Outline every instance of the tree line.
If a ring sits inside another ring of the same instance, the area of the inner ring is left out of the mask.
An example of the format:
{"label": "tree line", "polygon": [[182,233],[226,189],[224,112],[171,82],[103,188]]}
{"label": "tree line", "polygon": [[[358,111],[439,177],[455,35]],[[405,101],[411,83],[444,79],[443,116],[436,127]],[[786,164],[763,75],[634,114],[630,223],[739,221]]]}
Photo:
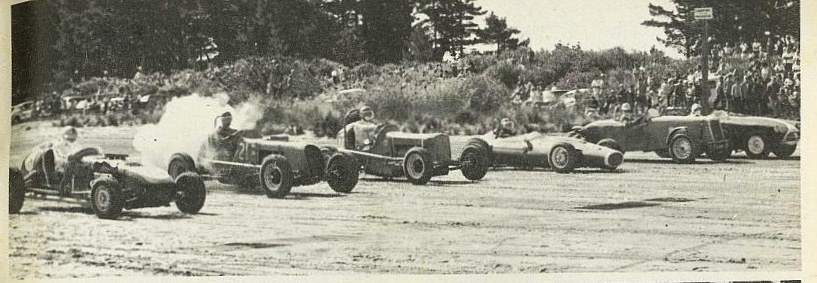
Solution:
{"label": "tree line", "polygon": [[496,44],[498,50],[512,49],[528,44],[516,38],[519,31],[508,26],[505,19],[492,14],[485,16],[485,28],[480,28],[478,19],[488,12],[470,0],[231,0],[38,0],[12,6],[13,93],[28,95],[60,89],[84,78],[105,76],[130,77],[137,72],[162,72],[224,64],[250,56],[288,56],[306,60],[323,58],[349,65],[364,63],[384,64],[405,61],[441,61],[445,55],[459,56],[466,52],[466,47],[476,43]]}

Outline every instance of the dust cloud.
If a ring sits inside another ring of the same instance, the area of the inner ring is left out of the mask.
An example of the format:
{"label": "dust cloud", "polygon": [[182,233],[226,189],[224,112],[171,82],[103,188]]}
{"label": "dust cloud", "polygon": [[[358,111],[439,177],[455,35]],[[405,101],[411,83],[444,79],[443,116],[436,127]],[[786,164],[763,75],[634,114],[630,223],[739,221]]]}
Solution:
{"label": "dust cloud", "polygon": [[232,128],[240,130],[254,129],[258,121],[262,119],[264,111],[260,98],[255,98],[233,107],[228,104],[228,96],[222,93],[211,97],[204,97],[197,94],[175,98],[165,105],[165,111],[157,124],[144,125],[138,129],[133,141],[134,148],[140,153],[143,164],[166,168],[173,153],[187,153],[195,159],[199,152],[203,143],[207,142],[208,136],[215,130],[216,117],[227,111],[231,112],[233,117]]}

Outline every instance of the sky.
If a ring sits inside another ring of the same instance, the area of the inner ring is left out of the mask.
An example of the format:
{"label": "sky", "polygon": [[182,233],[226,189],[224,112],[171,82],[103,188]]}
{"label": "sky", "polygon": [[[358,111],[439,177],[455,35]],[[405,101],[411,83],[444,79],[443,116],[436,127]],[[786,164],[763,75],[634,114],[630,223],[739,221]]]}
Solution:
{"label": "sky", "polygon": [[[669,56],[677,58],[683,57],[672,48],[666,48],[655,37],[664,37],[663,29],[643,26],[640,23],[651,18],[648,8],[649,3],[669,8],[673,7],[670,0],[537,0],[476,0],[475,3],[488,11],[493,11],[497,16],[506,18],[508,25],[522,31],[518,36],[521,39],[530,38],[530,45],[535,51],[542,48],[550,50],[556,43],[571,44],[579,43],[584,50],[598,50],[621,47],[627,50],[634,50],[648,51],[653,45],[658,49],[664,51]],[[479,19],[477,23],[484,24],[484,20]]]}

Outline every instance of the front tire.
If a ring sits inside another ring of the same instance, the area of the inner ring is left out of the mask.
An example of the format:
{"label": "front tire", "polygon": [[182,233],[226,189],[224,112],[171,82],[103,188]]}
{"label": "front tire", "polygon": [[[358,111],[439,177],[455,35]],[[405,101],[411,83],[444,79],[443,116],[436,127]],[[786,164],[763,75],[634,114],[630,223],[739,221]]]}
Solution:
{"label": "front tire", "polygon": [[461,166],[460,171],[466,179],[474,181],[482,179],[486,175],[490,165],[490,160],[487,151],[480,146],[473,144],[466,147],[461,154],[460,159]]}
{"label": "front tire", "polygon": [[284,198],[290,191],[292,186],[293,178],[290,164],[285,157],[278,155],[269,155],[263,160],[259,175],[259,179],[261,187],[269,198]]}
{"label": "front tire", "polygon": [[696,144],[694,142],[689,136],[682,134],[678,134],[673,137],[668,145],[670,157],[677,163],[693,163],[699,154],[699,151]]}
{"label": "front tire", "polygon": [[91,201],[93,209],[99,219],[117,219],[121,214],[123,209],[124,203],[123,197],[120,188],[120,184],[115,180],[111,178],[97,181],[93,187]]}
{"label": "front tire", "polygon": [[9,168],[9,214],[16,214],[20,212],[24,203],[25,199],[25,183],[24,178],[21,172],[17,169]]}
{"label": "front tire", "polygon": [[341,193],[350,193],[358,183],[360,168],[352,155],[341,153],[334,153],[328,160],[326,171],[325,173],[326,177],[326,181],[333,191]]}
{"label": "front tire", "polygon": [[205,185],[202,179],[198,174],[191,172],[184,172],[174,179],[178,188],[180,195],[175,201],[176,206],[181,212],[189,214],[195,214],[199,212],[205,203],[206,197],[206,192]]}
{"label": "front tire", "polygon": [[781,158],[787,158],[791,156],[794,152],[796,149],[796,145],[792,146],[793,145],[783,145],[781,144],[772,149],[772,152],[776,157]]}
{"label": "front tire", "polygon": [[431,179],[433,172],[433,166],[430,153],[425,148],[411,148],[406,154],[403,161],[403,168],[406,176],[412,184],[419,185],[425,184]]}
{"label": "front tire", "polygon": [[576,150],[572,145],[568,144],[558,144],[552,148],[549,154],[549,163],[551,167],[555,172],[560,173],[571,173],[576,166],[578,162],[578,156]]}
{"label": "front tire", "polygon": [[768,157],[769,151],[767,139],[761,135],[755,134],[751,134],[744,142],[744,150],[749,158],[754,159],[762,159]]}

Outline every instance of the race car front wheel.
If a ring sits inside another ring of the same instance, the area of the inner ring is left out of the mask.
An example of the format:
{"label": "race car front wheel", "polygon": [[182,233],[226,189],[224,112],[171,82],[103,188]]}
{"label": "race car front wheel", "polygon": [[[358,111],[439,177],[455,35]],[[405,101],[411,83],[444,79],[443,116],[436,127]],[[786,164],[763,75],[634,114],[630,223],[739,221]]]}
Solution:
{"label": "race car front wheel", "polygon": [[183,173],[188,172],[195,172],[195,166],[194,162],[192,158],[186,154],[178,153],[172,155],[171,159],[168,166],[168,173],[174,180]]}
{"label": "race car front wheel", "polygon": [[550,152],[548,157],[551,168],[558,173],[569,173],[573,171],[577,164],[578,160],[577,152],[573,146],[569,144],[564,143],[562,144],[558,144],[552,148]]}
{"label": "race car front wheel", "polygon": [[681,163],[693,163],[699,154],[697,146],[694,142],[689,136],[682,134],[677,134],[670,140],[669,147],[669,153],[674,162]]}
{"label": "race car front wheel", "polygon": [[120,184],[115,180],[111,178],[107,178],[94,182],[91,201],[93,209],[99,219],[116,219],[120,216],[123,209],[124,203],[123,197],[120,188]]}
{"label": "race car front wheel", "polygon": [[273,154],[268,156],[263,160],[259,175],[260,184],[268,198],[283,198],[290,192],[293,180],[292,172],[290,163],[282,156]]}
{"label": "race car front wheel", "polygon": [[24,179],[22,173],[18,169],[10,168],[9,171],[9,214],[15,214],[19,213],[24,203],[25,199],[25,184]]}
{"label": "race car front wheel", "polygon": [[198,213],[204,205],[206,198],[206,191],[204,183],[201,177],[197,174],[193,172],[185,172],[176,177],[175,181],[179,195],[175,201],[177,207],[182,213],[193,214]]}
{"label": "race car front wheel", "polygon": [[358,182],[360,168],[354,158],[354,157],[349,154],[339,152],[334,154],[329,158],[325,174],[327,183],[334,192],[347,193],[351,192]]}
{"label": "race car front wheel", "polygon": [[786,145],[780,144],[778,145],[772,149],[772,152],[776,157],[781,158],[787,158],[791,156],[794,152],[796,149],[796,145]]}
{"label": "race car front wheel", "polygon": [[411,183],[417,185],[422,185],[427,183],[433,175],[433,166],[430,153],[425,148],[412,148],[405,155],[403,162],[404,173]]}
{"label": "race car front wheel", "polygon": [[490,165],[489,157],[488,154],[484,148],[476,144],[466,146],[466,147],[463,151],[460,158],[461,167],[460,170],[464,177],[473,181],[482,179],[486,175]]}
{"label": "race car front wheel", "polygon": [[762,159],[767,157],[769,153],[768,144],[766,139],[764,136],[757,134],[751,134],[744,142],[744,150],[749,158],[754,159]]}

